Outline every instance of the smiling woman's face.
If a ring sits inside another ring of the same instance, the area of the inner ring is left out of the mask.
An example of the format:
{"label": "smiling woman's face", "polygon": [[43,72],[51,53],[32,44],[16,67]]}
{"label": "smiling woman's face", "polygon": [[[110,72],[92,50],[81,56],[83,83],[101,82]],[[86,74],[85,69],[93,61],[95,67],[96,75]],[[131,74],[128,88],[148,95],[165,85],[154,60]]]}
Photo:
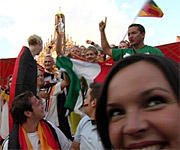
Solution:
{"label": "smiling woman's face", "polygon": [[117,73],[113,78],[110,83],[108,90],[107,107],[106,109],[110,119],[109,124],[109,131],[110,139],[112,144],[115,149],[141,149],[145,148],[154,149],[179,149],[179,106],[178,99],[175,95],[169,83],[164,75],[159,68],[154,65],[147,62],[141,61],[128,66]]}

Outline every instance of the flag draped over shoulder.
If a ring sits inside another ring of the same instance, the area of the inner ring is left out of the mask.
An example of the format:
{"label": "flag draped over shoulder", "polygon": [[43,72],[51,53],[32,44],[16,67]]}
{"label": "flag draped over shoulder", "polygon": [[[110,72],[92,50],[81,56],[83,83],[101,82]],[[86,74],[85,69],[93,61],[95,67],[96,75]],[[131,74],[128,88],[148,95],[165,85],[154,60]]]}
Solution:
{"label": "flag draped over shoulder", "polygon": [[[29,91],[33,92],[34,95],[37,95],[37,64],[32,55],[29,48],[24,46],[23,45],[22,49],[19,54],[17,60],[16,58],[15,66],[14,68],[12,81],[10,91],[9,107],[9,111],[14,98],[14,97],[28,90]],[[9,112],[9,128],[11,132],[13,125],[13,120],[11,115]]]}
{"label": "flag draped over shoulder", "polygon": [[57,57],[56,62],[56,66],[60,69],[65,69],[70,79],[70,85],[66,101],[64,107],[69,109],[70,111],[74,110],[81,88],[80,79],[84,78],[86,80],[87,84],[88,85],[93,82],[95,81],[98,82],[103,82],[107,74],[111,68],[114,62],[109,61],[101,64],[99,63],[92,63],[88,62],[63,56],[61,57]]}
{"label": "flag draped over shoulder", "polygon": [[156,4],[153,0],[148,0],[147,2],[138,15],[138,17],[157,17],[161,18],[163,16],[163,12],[162,11]]}
{"label": "flag draped over shoulder", "polygon": [[[55,131],[55,130],[49,122],[43,119],[39,122],[37,129],[38,134],[39,138],[39,142],[41,143],[41,149],[46,149],[50,150],[61,149],[57,134]],[[9,140],[8,147],[10,149],[21,149],[26,150],[33,149],[33,148],[29,140],[26,132],[23,127],[16,122],[15,121],[13,129],[9,136]]]}

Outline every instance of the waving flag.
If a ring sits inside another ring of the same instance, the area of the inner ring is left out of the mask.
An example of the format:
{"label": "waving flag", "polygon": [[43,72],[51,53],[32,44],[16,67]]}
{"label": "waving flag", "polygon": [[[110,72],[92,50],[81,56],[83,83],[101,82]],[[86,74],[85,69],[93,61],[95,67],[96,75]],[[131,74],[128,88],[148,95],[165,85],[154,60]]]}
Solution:
{"label": "waving flag", "polygon": [[83,77],[86,81],[87,85],[95,81],[96,82],[103,82],[107,74],[111,68],[114,63],[114,61],[109,60],[102,63],[91,63],[89,62],[76,59],[70,58],[63,56],[61,57],[57,57],[56,62],[56,66],[60,69],[65,69],[70,79],[70,85],[69,90],[65,104],[65,108],[68,108],[71,112],[73,109],[77,109],[79,108],[74,108],[77,102],[77,100],[81,92],[81,85],[80,81]]}
{"label": "waving flag", "polygon": [[153,0],[151,0],[147,1],[147,2],[138,15],[138,17],[157,17],[161,18],[163,16],[163,12],[162,11],[156,4]]}

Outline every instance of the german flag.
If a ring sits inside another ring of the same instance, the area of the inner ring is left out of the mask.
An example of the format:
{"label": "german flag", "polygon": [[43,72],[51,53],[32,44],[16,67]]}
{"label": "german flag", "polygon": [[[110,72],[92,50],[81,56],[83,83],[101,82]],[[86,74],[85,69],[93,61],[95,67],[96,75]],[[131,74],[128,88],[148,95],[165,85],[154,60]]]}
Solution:
{"label": "german flag", "polygon": [[162,11],[156,4],[153,0],[148,0],[148,1],[142,9],[138,15],[138,17],[157,17],[161,18],[163,16],[163,12]]}
{"label": "german flag", "polygon": [[[16,58],[15,66],[13,72],[13,76],[10,91],[9,108],[9,112],[10,110],[14,97],[26,91],[30,91],[34,93],[34,95],[37,95],[37,64],[32,55],[29,48],[24,46],[23,45],[22,49],[19,54],[17,60]],[[13,120],[11,114],[9,113],[9,131],[11,131],[13,126]]]}

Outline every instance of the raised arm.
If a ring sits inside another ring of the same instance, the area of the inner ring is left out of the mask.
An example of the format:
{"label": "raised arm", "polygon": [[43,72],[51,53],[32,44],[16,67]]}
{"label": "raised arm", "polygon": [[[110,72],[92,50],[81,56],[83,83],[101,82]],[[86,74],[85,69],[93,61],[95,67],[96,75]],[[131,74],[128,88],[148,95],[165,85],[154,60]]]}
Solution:
{"label": "raised arm", "polygon": [[58,56],[60,56],[64,55],[64,54],[62,50],[62,36],[59,32],[58,29],[58,25],[56,25],[55,28],[56,34],[57,32],[56,46],[56,52]]}
{"label": "raised arm", "polygon": [[63,75],[64,79],[61,84],[61,89],[63,89],[70,84],[69,78],[65,72],[63,72]]}
{"label": "raised arm", "polygon": [[99,24],[99,27],[101,39],[101,45],[102,49],[107,55],[112,56],[112,50],[108,42],[105,34],[105,30],[107,19],[107,17],[105,17],[105,21],[101,21]]}
{"label": "raised arm", "polygon": [[93,45],[95,47],[100,50],[102,49],[100,46],[93,41],[89,40],[86,40],[86,43],[89,44]]}

